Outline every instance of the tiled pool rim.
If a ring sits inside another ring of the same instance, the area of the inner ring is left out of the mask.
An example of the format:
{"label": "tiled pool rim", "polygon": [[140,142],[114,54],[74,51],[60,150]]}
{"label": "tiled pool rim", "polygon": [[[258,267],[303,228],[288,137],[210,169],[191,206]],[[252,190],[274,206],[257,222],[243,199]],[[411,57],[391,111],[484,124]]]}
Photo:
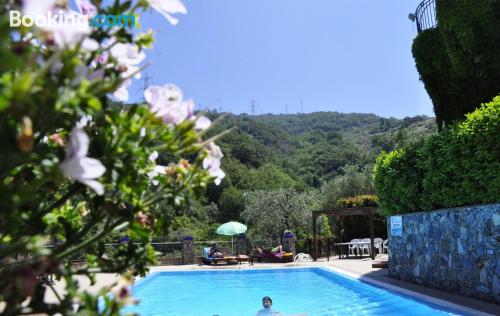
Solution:
{"label": "tiled pool rim", "polygon": [[[362,276],[329,266],[317,266],[311,267],[302,266],[298,267],[271,267],[253,268],[247,271],[268,270],[280,270],[284,269],[288,270],[295,269],[315,269],[320,268],[347,278],[360,281],[401,295],[407,296],[416,300],[420,300],[427,304],[441,307],[454,312],[470,314],[480,316],[496,316],[493,314],[487,313],[440,299],[410,290],[406,289]],[[233,269],[215,270],[207,268],[208,269],[198,269],[194,270],[188,269],[178,269],[174,270],[164,269],[152,272],[142,278],[137,278],[133,286],[135,286],[141,283],[147,279],[163,272],[171,273],[182,272],[190,272],[194,273],[199,272],[247,270],[245,269]]]}

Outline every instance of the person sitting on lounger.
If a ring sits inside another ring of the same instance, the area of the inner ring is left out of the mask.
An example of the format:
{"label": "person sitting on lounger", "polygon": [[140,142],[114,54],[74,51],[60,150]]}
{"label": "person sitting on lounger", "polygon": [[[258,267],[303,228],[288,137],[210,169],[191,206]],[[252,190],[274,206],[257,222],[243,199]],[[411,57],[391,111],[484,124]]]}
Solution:
{"label": "person sitting on lounger", "polygon": [[220,250],[218,248],[216,244],[217,243],[213,243],[210,248],[209,253],[208,251],[208,256],[214,258],[223,258],[224,256]]}
{"label": "person sitting on lounger", "polygon": [[263,309],[258,311],[256,315],[257,316],[282,316],[282,314],[280,312],[276,311],[274,311],[271,309],[272,305],[272,300],[270,297],[266,296],[262,298],[262,301]]}

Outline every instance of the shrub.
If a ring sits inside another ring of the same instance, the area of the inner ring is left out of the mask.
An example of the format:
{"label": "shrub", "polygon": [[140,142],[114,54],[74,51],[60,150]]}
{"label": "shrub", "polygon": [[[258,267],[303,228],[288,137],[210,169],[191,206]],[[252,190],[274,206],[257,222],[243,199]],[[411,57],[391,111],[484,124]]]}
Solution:
{"label": "shrub", "polygon": [[375,195],[359,195],[357,196],[349,197],[340,199],[337,201],[336,206],[340,208],[364,207],[377,207],[378,205],[378,197]]}
{"label": "shrub", "polygon": [[377,159],[374,171],[374,178],[375,188],[380,200],[379,205],[381,210],[387,215],[448,207],[454,207],[482,203],[491,203],[500,201],[500,95],[491,102],[483,105],[472,113],[468,115],[465,121],[454,126],[447,131],[431,137],[427,141],[393,151],[389,153],[382,153]]}

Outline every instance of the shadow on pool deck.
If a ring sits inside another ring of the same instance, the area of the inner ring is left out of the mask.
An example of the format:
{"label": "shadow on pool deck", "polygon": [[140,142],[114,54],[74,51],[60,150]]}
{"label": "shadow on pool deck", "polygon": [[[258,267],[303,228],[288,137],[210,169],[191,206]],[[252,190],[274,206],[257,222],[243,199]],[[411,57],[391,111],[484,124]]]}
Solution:
{"label": "shadow on pool deck", "polygon": [[[500,315],[500,305],[495,304],[482,301],[472,298],[458,295],[435,289],[413,283],[407,282],[389,277],[387,269],[383,268],[371,268],[372,260],[368,258],[362,259],[338,259],[336,258],[326,262],[322,259],[322,263],[335,268],[341,270],[369,279],[368,282],[372,280],[383,283],[387,285],[394,286],[428,296],[432,298],[443,300],[455,304],[493,315]],[[387,260],[387,255],[377,256],[377,259]]]}

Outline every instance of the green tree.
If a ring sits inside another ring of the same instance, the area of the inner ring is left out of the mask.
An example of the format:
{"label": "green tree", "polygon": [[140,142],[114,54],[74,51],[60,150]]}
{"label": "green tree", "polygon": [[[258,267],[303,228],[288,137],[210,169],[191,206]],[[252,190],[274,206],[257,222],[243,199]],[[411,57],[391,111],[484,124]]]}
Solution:
{"label": "green tree", "polygon": [[249,172],[240,185],[244,189],[253,191],[254,190],[274,190],[282,188],[291,188],[295,186],[295,181],[287,174],[283,171],[277,166],[273,164],[268,163],[257,169],[253,169]]}
{"label": "green tree", "polygon": [[240,214],[243,211],[245,202],[244,201],[243,193],[235,187],[231,185],[231,187],[225,189],[222,194],[219,200],[219,206],[218,208],[220,212],[219,214],[218,221],[222,223],[232,220],[237,221],[239,220]]}
{"label": "green tree", "polygon": [[317,191],[304,192],[300,193],[292,189],[280,189],[273,191],[257,191],[251,192],[246,195],[246,203],[244,212],[241,215],[244,221],[248,224],[250,237],[254,239],[271,242],[275,242],[278,237],[282,235],[285,230],[290,230],[296,234],[299,238],[311,235],[312,225],[312,210],[319,208],[320,197]]}
{"label": "green tree", "polygon": [[335,208],[339,199],[346,197],[350,197],[365,194],[373,194],[374,192],[370,168],[356,165],[348,165],[342,169],[343,173],[325,184],[321,189],[321,191],[324,196],[322,207],[325,208]]}

